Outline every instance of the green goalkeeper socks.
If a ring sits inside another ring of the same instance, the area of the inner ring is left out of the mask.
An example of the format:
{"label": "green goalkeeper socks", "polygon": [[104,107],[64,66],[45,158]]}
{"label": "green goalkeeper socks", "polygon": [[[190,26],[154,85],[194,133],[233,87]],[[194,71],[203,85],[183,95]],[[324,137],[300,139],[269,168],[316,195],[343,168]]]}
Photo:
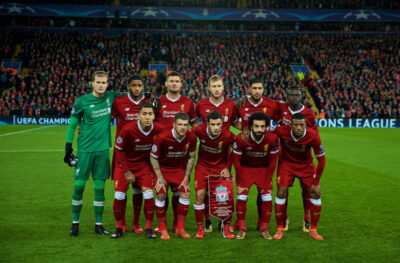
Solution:
{"label": "green goalkeeper socks", "polygon": [[94,194],[95,192],[94,201],[94,209],[96,224],[101,224],[103,215],[104,207],[105,195],[104,197],[105,180],[94,180]]}
{"label": "green goalkeeper socks", "polygon": [[85,181],[83,180],[76,180],[74,186],[74,191],[72,197],[72,207],[73,221],[74,223],[78,223],[79,222],[80,212],[82,208],[82,198],[85,186]]}

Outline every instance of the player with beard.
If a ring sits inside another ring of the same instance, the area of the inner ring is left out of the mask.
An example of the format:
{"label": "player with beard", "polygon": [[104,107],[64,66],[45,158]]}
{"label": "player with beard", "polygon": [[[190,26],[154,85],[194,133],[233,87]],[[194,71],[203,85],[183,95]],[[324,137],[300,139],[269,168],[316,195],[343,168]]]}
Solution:
{"label": "player with beard", "polygon": [[[301,104],[302,98],[302,92],[300,88],[296,87],[291,87],[293,88],[289,88],[287,102],[281,102],[279,105],[280,119],[278,120],[278,124],[286,126],[290,126],[292,116],[297,113],[301,113],[305,115],[305,118],[307,127],[311,128],[318,131],[318,125],[314,111],[308,108]],[[308,186],[301,181],[300,180],[300,185],[302,189],[302,194],[304,211],[303,228],[303,232],[309,232],[310,226],[310,196]],[[284,230],[287,231],[288,229],[288,223],[287,214],[285,211],[285,225]],[[288,194],[285,201],[288,202]],[[287,210],[287,203],[286,208]]]}
{"label": "player with beard", "polygon": [[[219,175],[222,177],[227,178],[231,177],[230,172],[232,164],[229,152],[230,146],[233,142],[235,136],[229,130],[223,128],[223,116],[217,111],[212,111],[207,116],[207,122],[197,127],[193,128],[193,130],[200,140],[200,143],[196,168],[195,178],[196,200],[194,206],[195,214],[197,225],[197,233],[196,238],[201,240],[204,236],[203,218],[205,210],[204,198],[207,187],[207,179],[209,175]],[[224,232],[224,237],[229,238],[236,238],[231,232],[229,227],[231,219],[230,218],[225,221]]]}
{"label": "player with beard", "polygon": [[[222,128],[229,131],[230,127],[233,126],[236,128],[240,129],[241,125],[238,121],[237,113],[235,103],[231,100],[228,99],[223,96],[224,88],[223,80],[219,75],[214,75],[209,78],[208,83],[208,90],[211,97],[204,99],[200,100],[196,105],[196,109],[195,111],[198,117],[202,119],[204,125],[207,119],[207,116],[210,112],[215,111],[219,112],[223,116],[222,123]],[[209,197],[208,192],[206,189],[204,201],[205,207],[205,215],[206,223],[204,231],[207,232],[212,232],[212,227],[211,220],[209,212]]]}
{"label": "player with beard", "polygon": [[[157,116],[158,123],[162,125],[165,130],[169,130],[173,127],[174,119],[175,115],[179,112],[183,112],[189,115],[189,120],[190,124],[194,127],[200,124],[197,119],[194,108],[194,104],[192,100],[180,94],[180,91],[182,87],[182,78],[180,74],[176,72],[172,72],[167,75],[165,85],[167,89],[167,93],[159,98],[159,102]],[[172,192],[172,205],[174,214],[173,221],[173,229],[175,230],[177,224],[178,216],[177,211],[179,196],[180,196],[179,192],[171,190]],[[167,203],[166,208],[168,208],[168,190],[165,196],[167,196],[166,201]],[[158,233],[158,227],[154,230]]]}
{"label": "player with beard", "polygon": [[153,173],[149,158],[152,145],[157,135],[162,130],[157,123],[153,123],[154,117],[154,110],[151,102],[143,102],[139,108],[139,120],[128,123],[123,127],[118,136],[115,143],[116,165],[114,172],[115,197],[113,206],[116,225],[116,229],[111,238],[120,238],[123,234],[125,225],[126,193],[131,183],[137,188],[141,188],[145,200],[144,205],[144,212],[146,219],[145,233],[148,238],[154,238],[152,227],[155,204],[153,196]]}
{"label": "player with beard", "polygon": [[156,201],[156,213],[159,225],[159,230],[161,233],[161,239],[170,239],[166,225],[165,197],[169,184],[175,191],[179,192],[179,203],[177,209],[177,223],[175,227],[175,235],[185,238],[191,238],[184,229],[184,225],[188,211],[190,202],[190,184],[189,186],[190,177],[195,161],[197,139],[195,133],[189,130],[189,115],[183,112],[180,112],[175,115],[172,129],[166,130],[157,136],[157,138],[152,147],[150,161],[157,178],[155,188],[157,196]]}
{"label": "player with beard", "polygon": [[[275,121],[279,121],[279,102],[275,100],[270,99],[263,96],[264,90],[262,79],[255,78],[250,81],[250,86],[249,90],[250,96],[241,107],[238,108],[238,114],[240,123],[240,127],[242,130],[242,137],[247,140],[249,132],[250,127],[248,127],[248,119],[251,114],[255,112],[262,112],[266,114]],[[259,194],[257,198],[258,219],[257,228],[259,228],[262,219],[261,215],[262,211],[262,202],[261,197]],[[238,221],[236,221],[232,227],[232,229],[238,229]],[[268,122],[267,127],[270,126]]]}
{"label": "player with beard", "polygon": [[261,194],[261,218],[259,228],[261,236],[265,239],[273,239],[269,233],[268,227],[272,211],[272,180],[275,170],[277,157],[279,150],[279,146],[278,137],[274,134],[268,131],[267,128],[270,122],[270,118],[264,112],[253,112],[248,119],[248,124],[250,128],[250,137],[246,143],[241,136],[236,135],[233,146],[233,157],[236,173],[237,196],[236,209],[239,228],[239,232],[236,237],[238,239],[244,239],[247,231],[245,221],[247,206],[247,200],[250,188],[254,183],[257,187],[257,191]]}
{"label": "player with beard", "polygon": [[[119,98],[116,98],[113,104],[112,111],[112,116],[117,119],[116,140],[119,136],[120,132],[125,125],[130,122],[138,120],[139,110],[141,103],[145,101],[150,101],[143,95],[144,89],[144,82],[142,78],[138,75],[133,75],[128,79],[127,86],[128,94]],[[143,198],[142,192],[140,187],[133,187],[132,190],[133,216],[132,231],[139,234],[144,232],[142,228],[141,228],[139,224],[141,208],[142,208]],[[114,153],[112,161],[112,178],[114,178],[115,171],[116,167],[115,160],[116,162],[116,148],[114,148]],[[122,227],[124,233],[126,229],[125,214],[125,209],[123,209],[123,220]],[[118,201],[115,198],[114,203]]]}

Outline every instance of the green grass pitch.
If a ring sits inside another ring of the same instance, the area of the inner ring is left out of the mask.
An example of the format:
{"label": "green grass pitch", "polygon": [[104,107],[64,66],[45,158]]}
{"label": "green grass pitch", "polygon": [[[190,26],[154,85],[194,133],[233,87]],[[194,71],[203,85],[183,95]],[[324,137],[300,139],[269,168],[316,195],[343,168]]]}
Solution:
{"label": "green grass pitch", "polygon": [[[318,231],[326,239],[321,242],[310,239],[307,234],[302,232],[302,217],[303,213],[299,183],[291,191],[289,201],[290,228],[283,240],[262,240],[256,230],[256,191],[253,187],[249,197],[247,220],[248,234],[245,240],[225,240],[218,231],[205,234],[205,240],[183,240],[173,236],[170,241],[148,240],[143,236],[127,232],[120,240],[94,235],[93,190],[93,181],[88,181],[84,195],[84,203],[81,215],[80,234],[76,239],[68,236],[71,223],[71,198],[73,187],[73,170],[62,162],[66,126],[0,126],[0,236],[0,262],[267,262],[399,262],[400,252],[400,129],[342,129],[326,128],[320,130],[327,157],[326,168],[321,181],[322,195],[322,212]],[[104,216],[104,226],[111,232],[115,229],[112,210],[113,188],[111,181],[106,182],[106,204]],[[195,235],[196,229],[194,213],[191,205],[185,227],[190,234]],[[128,200],[127,223],[132,220],[132,205]],[[277,230],[274,215],[271,219],[270,230],[273,235]],[[167,220],[172,221],[171,208]],[[140,221],[144,226],[144,214]],[[217,220],[213,219],[215,229]]]}

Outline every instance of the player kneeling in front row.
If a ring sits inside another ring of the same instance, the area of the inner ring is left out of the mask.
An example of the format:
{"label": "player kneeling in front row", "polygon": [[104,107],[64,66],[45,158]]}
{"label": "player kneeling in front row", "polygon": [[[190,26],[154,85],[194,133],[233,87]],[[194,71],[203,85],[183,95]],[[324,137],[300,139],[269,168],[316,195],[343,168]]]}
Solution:
{"label": "player kneeling in front row", "polygon": [[139,120],[127,123],[122,129],[117,138],[115,146],[116,164],[114,177],[115,195],[114,203],[113,207],[116,224],[116,229],[111,238],[118,238],[122,236],[126,229],[125,220],[125,212],[127,199],[126,194],[130,183],[134,187],[141,187],[144,199],[144,212],[146,220],[145,233],[148,238],[155,238],[152,228],[155,205],[153,194],[153,173],[149,158],[151,148],[156,137],[161,129],[158,124],[153,122],[154,118],[154,111],[151,102],[143,102],[139,108]]}
{"label": "player kneeling in front row", "polygon": [[170,239],[166,225],[166,213],[165,202],[166,190],[170,184],[172,191],[179,191],[180,195],[177,211],[178,216],[178,220],[175,232],[175,235],[185,238],[191,238],[184,229],[184,225],[188,211],[190,202],[190,175],[194,166],[197,140],[196,135],[191,131],[189,131],[189,115],[183,112],[179,112],[175,116],[172,130],[167,130],[159,134],[151,149],[150,161],[155,173],[157,177],[157,181],[155,187],[157,196],[156,199],[156,213],[159,225],[159,229],[161,233],[161,239]]}
{"label": "player kneeling in front row", "polygon": [[236,209],[239,227],[239,232],[236,239],[244,239],[246,235],[246,225],[245,221],[247,206],[247,200],[250,187],[255,183],[258,191],[261,195],[262,202],[261,207],[262,209],[260,231],[262,237],[266,239],[272,239],[269,233],[268,227],[272,211],[272,180],[276,165],[277,155],[279,151],[279,146],[278,137],[274,134],[266,130],[270,122],[270,118],[264,112],[256,112],[250,115],[248,124],[250,129],[250,137],[247,142],[243,141],[241,135],[236,135],[233,146],[233,159],[236,171],[237,198]]}
{"label": "player kneeling in front row", "polygon": [[[197,233],[196,238],[201,239],[204,237],[203,217],[205,212],[205,203],[204,205],[205,192],[207,188],[208,176],[213,175],[219,175],[225,178],[231,178],[230,172],[232,164],[231,158],[229,158],[229,146],[233,143],[234,135],[227,129],[223,129],[223,116],[217,111],[212,111],[207,116],[207,123],[194,128],[192,129],[200,139],[200,143],[198,155],[198,161],[196,167],[195,179],[196,199],[194,206],[195,214],[197,225]],[[224,237],[229,238],[235,238],[229,228],[231,219],[225,220],[224,233]]]}
{"label": "player kneeling in front row", "polygon": [[[278,162],[278,171],[277,176],[278,192],[275,201],[275,211],[278,230],[273,239],[282,239],[284,234],[284,219],[288,187],[292,184],[295,177],[299,178],[301,182],[307,185],[309,189],[310,195],[311,226],[309,236],[317,240],[323,240],[323,237],[318,234],[316,230],[320,214],[321,209],[320,188],[319,181],[324,169],[325,163],[325,154],[318,132],[306,126],[305,114],[297,113],[292,116],[290,126],[276,127],[274,131],[280,138],[282,146],[282,152]],[[316,169],[312,159],[311,148],[313,148],[314,153],[318,160],[318,166]]]}

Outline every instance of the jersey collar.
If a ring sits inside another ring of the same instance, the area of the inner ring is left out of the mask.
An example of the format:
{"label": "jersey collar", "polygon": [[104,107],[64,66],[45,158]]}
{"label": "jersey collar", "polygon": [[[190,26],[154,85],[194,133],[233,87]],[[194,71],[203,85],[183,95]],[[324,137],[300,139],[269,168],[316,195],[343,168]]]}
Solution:
{"label": "jersey collar", "polygon": [[153,129],[153,123],[151,123],[151,127],[149,131],[147,132],[143,131],[140,124],[140,118],[137,122],[138,127],[142,134],[145,134],[143,135],[148,136],[151,132]]}
{"label": "jersey collar", "polygon": [[207,124],[206,132],[208,136],[211,140],[215,140],[216,139],[221,135],[222,129],[221,130],[219,134],[217,136],[213,137],[210,135],[208,128],[209,128]]}
{"label": "jersey collar", "polygon": [[181,139],[179,139],[176,137],[174,128],[172,128],[171,131],[174,138],[176,140],[180,143],[185,139],[186,135]]}
{"label": "jersey collar", "polygon": [[179,100],[181,96],[179,93],[179,96],[175,99],[173,99],[169,98],[168,94],[167,92],[166,97],[167,99],[172,102],[175,102]]}
{"label": "jersey collar", "polygon": [[250,135],[252,139],[255,143],[260,144],[264,138],[265,134],[263,135],[259,141],[256,140],[252,131],[251,130]]}
{"label": "jersey collar", "polygon": [[295,111],[293,111],[290,107],[289,105],[288,108],[292,115],[296,113],[301,113],[299,112],[303,111],[305,106],[304,105],[300,105],[302,106],[299,110]]}
{"label": "jersey collar", "polygon": [[261,97],[260,102],[259,102],[256,104],[253,103],[249,97],[248,100],[248,101],[252,106],[257,107],[263,102],[263,97]]}
{"label": "jersey collar", "polygon": [[296,142],[297,142],[301,140],[301,139],[305,137],[307,131],[305,128],[304,131],[303,135],[299,138],[297,139],[293,134],[292,128],[290,133],[291,135],[291,136],[295,143]]}
{"label": "jersey collar", "polygon": [[210,103],[216,107],[219,107],[224,101],[224,97],[222,97],[222,99],[220,103],[219,104],[215,104],[212,100],[211,97],[209,99]]}
{"label": "jersey collar", "polygon": [[129,93],[128,96],[128,97],[131,102],[137,105],[143,100],[144,100],[145,96],[143,94],[142,96],[139,100],[135,101],[130,95]]}

